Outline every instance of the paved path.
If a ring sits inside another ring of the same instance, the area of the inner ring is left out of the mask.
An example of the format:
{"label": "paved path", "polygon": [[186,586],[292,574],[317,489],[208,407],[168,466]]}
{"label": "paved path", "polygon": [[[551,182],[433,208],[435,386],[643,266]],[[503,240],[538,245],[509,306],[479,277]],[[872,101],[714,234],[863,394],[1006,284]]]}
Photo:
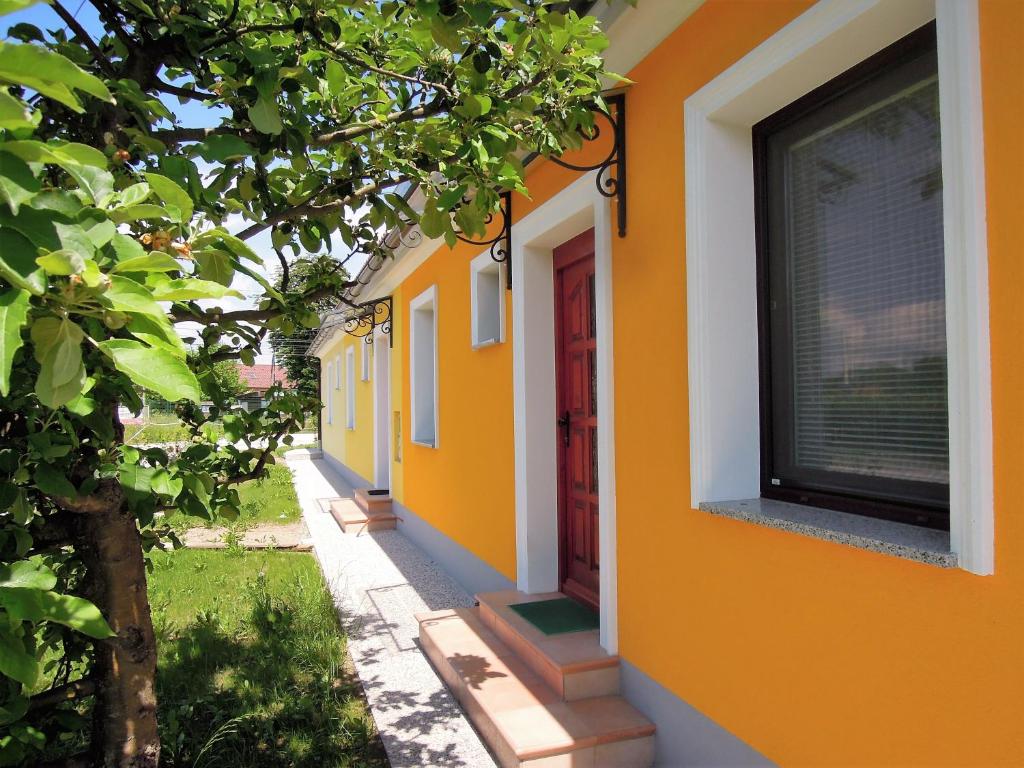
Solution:
{"label": "paved path", "polygon": [[[239,544],[248,549],[286,549],[303,551],[311,548],[305,522],[300,521],[290,524],[268,524],[258,525],[239,533]],[[229,530],[224,527],[198,527],[187,530],[180,538],[186,547],[200,549],[226,549],[225,535]]]}
{"label": "paved path", "polygon": [[397,530],[344,535],[331,517],[320,505],[319,500],[352,495],[352,488],[321,460],[289,461],[303,514],[314,544],[314,548],[348,633],[348,649],[363,686],[393,768],[446,766],[474,768],[493,768],[494,761],[419,648],[418,627],[412,615],[418,612],[472,604],[471,598],[431,560]]}

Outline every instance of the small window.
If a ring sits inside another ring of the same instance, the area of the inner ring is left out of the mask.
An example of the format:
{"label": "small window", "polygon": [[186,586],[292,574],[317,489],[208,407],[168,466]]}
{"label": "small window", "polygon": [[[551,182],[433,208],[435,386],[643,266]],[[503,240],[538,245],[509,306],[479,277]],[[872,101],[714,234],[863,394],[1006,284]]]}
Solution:
{"label": "small window", "polygon": [[754,127],[755,168],[757,173],[761,333],[762,435],[762,493],[766,496],[940,528],[948,528],[949,462],[942,187],[936,42],[934,23],[904,39]]}
{"label": "small window", "polygon": [[334,369],[335,373],[334,386],[335,389],[341,389],[342,382],[341,375],[341,360],[340,356],[336,356],[334,364]]}
{"label": "small window", "polygon": [[472,315],[471,320],[471,337],[473,348],[504,342],[505,308],[505,291],[503,275],[504,266],[494,261],[487,252],[472,261],[470,266]]}
{"label": "small window", "polygon": [[324,387],[326,394],[326,400],[325,407],[327,424],[333,424],[333,389],[331,386],[334,367],[332,363],[328,363],[325,374]]}
{"label": "small window", "polygon": [[361,345],[361,381],[366,382],[370,380],[370,372],[371,368],[370,361],[370,356],[373,344],[365,343]]}
{"label": "small window", "polygon": [[346,428],[355,430],[356,393],[355,382],[355,356],[353,347],[349,347],[346,352]]}
{"label": "small window", "polygon": [[411,354],[411,376],[412,442],[437,448],[437,295],[436,286],[432,286],[410,302],[411,324],[410,350]]}

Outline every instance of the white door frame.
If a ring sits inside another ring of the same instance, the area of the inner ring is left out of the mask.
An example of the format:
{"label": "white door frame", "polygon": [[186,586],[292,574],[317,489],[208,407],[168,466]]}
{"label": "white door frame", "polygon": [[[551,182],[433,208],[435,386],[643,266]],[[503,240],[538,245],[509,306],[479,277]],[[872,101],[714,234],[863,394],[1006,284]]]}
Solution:
{"label": "white door frame", "polygon": [[392,438],[391,440],[390,395],[390,336],[377,329],[373,339],[372,381],[373,395],[374,487],[379,488],[390,488]]}
{"label": "white door frame", "polygon": [[584,175],[512,227],[512,266],[515,480],[517,588],[525,593],[557,592],[559,563],[557,489],[557,449],[554,316],[553,249],[592,226],[595,231],[595,270],[597,338],[597,374],[598,458],[599,488],[600,632],[601,646],[610,653],[617,653],[617,569],[616,556],[612,302],[611,215],[608,201],[597,189],[595,172]]}

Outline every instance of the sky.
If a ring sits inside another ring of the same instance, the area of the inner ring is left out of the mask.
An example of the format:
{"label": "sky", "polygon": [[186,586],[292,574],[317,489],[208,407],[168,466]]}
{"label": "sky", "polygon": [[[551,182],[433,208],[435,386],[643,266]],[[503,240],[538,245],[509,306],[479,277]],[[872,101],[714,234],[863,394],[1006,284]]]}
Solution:
{"label": "sky", "polygon": [[[26,23],[36,26],[45,33],[64,29],[64,23],[48,5],[40,4],[0,18],[0,34],[4,40],[8,38],[8,30],[17,24]],[[190,101],[183,104],[174,96],[166,96],[161,100],[178,117],[181,124],[190,127],[210,127],[218,125],[224,110],[207,107],[198,102]],[[65,6],[88,33],[97,38],[101,35],[103,26],[94,7],[86,0],[65,0]],[[249,297],[258,294],[261,290],[255,280],[239,274],[232,286],[244,295],[243,299],[227,297],[216,302],[199,302],[207,304],[216,303],[228,310],[253,307],[254,303]],[[265,276],[272,274],[278,262],[271,246],[270,231],[266,230],[246,242],[263,260],[263,266],[259,271]],[[229,231],[236,233],[249,224],[240,216],[235,215],[228,218],[227,225]],[[256,358],[258,363],[272,363],[272,351],[266,343],[261,354]],[[348,265],[349,273],[354,274],[361,268],[364,257],[356,255]],[[201,175],[212,166],[196,157],[196,162]],[[194,329],[184,324],[179,331],[184,335],[194,333]]]}

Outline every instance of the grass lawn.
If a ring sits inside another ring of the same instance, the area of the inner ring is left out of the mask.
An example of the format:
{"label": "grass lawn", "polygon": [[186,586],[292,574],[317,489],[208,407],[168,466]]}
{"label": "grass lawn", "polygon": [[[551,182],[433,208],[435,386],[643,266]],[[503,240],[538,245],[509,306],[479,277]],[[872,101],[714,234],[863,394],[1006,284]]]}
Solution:
{"label": "grass lawn", "polygon": [[259,480],[250,481],[238,486],[240,501],[240,516],[236,521],[228,524],[224,520],[211,521],[178,513],[167,518],[167,522],[178,532],[197,527],[211,527],[215,525],[227,525],[233,531],[242,531],[261,524],[287,524],[297,522],[301,517],[301,512],[295,492],[290,471],[285,464],[268,465],[268,476]]}
{"label": "grass lawn", "polygon": [[312,555],[298,553],[180,550],[173,552],[153,552],[149,588],[159,649],[157,692],[163,752],[161,766],[199,768],[206,766],[385,768],[387,762],[354,674],[346,670],[345,642],[331,600]]}

